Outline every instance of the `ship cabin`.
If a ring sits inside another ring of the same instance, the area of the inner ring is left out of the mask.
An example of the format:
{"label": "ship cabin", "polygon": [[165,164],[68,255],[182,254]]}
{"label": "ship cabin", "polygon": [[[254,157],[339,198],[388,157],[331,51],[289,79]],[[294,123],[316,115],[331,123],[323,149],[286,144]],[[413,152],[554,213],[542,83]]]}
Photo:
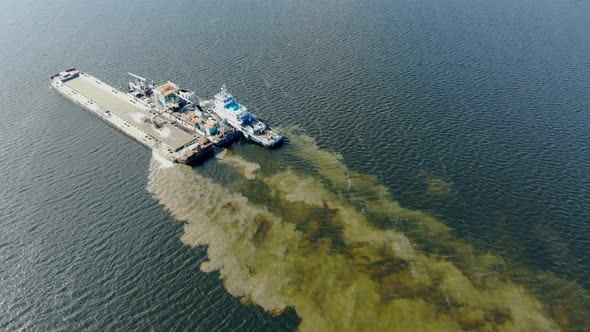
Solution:
{"label": "ship cabin", "polygon": [[71,68],[69,69],[61,72],[57,74],[50,77],[50,79],[58,79],[63,83],[64,83],[75,78],[79,77],[80,73],[80,71],[75,68]]}
{"label": "ship cabin", "polygon": [[217,134],[218,128],[218,124],[208,119],[204,121],[202,121],[196,122],[195,125],[200,131],[204,132],[208,135],[213,135]]}
{"label": "ship cabin", "polygon": [[238,103],[233,96],[226,91],[223,87],[218,95],[215,96],[218,101],[221,101],[225,109],[231,110],[235,115],[236,119],[242,123],[240,124],[246,124],[250,123],[253,119],[252,115],[248,111],[246,107]]}
{"label": "ship cabin", "polygon": [[197,99],[196,94],[187,90],[179,89],[175,84],[171,82],[167,82],[153,89],[154,95],[159,104],[169,110],[177,112],[184,112],[189,109],[196,103]]}
{"label": "ship cabin", "polygon": [[179,89],[173,82],[167,82],[158,86],[153,89],[154,95],[161,106],[166,107],[173,106],[176,102],[176,96],[175,92]]}

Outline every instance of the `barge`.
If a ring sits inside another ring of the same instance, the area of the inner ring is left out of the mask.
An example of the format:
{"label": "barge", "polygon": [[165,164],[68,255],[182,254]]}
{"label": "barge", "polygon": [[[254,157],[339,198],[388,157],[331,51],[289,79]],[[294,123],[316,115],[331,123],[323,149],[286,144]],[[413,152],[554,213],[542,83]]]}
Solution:
{"label": "barge", "polygon": [[181,128],[176,124],[160,117],[152,108],[127,94],[118,90],[96,78],[75,68],[71,68],[50,77],[51,87],[55,90],[74,103],[93,113],[106,123],[114,127],[145,146],[156,151],[161,155],[174,162],[184,164],[194,164],[201,161],[213,152],[213,144],[205,135],[201,135],[196,131],[192,131]]}

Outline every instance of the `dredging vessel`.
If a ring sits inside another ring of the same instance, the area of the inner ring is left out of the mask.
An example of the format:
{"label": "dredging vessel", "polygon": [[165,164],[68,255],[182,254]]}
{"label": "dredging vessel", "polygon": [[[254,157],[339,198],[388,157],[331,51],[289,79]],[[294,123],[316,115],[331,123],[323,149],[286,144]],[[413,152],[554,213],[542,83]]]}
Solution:
{"label": "dredging vessel", "polygon": [[129,73],[136,80],[129,82],[128,94],[137,101],[150,109],[150,112],[168,120],[175,125],[204,137],[218,146],[224,146],[230,143],[241,134],[236,130],[221,119],[210,109],[203,108],[195,92],[179,88],[176,84],[169,81],[155,87],[155,83],[135,74]]}
{"label": "dredging vessel", "polygon": [[225,146],[241,135],[259,144],[269,147],[277,146],[284,138],[281,134],[248,112],[246,107],[238,103],[232,95],[228,93],[224,86],[211,100],[200,101],[195,92],[179,88],[176,84],[169,81],[156,86],[154,82],[137,75],[129,73],[136,80],[129,82],[127,92],[122,92],[94,77],[75,68],[71,68],[50,77],[51,87],[76,104],[92,112],[101,119],[149,148],[154,150],[171,161],[184,164],[195,164],[210,155],[213,150],[213,145]]}
{"label": "dredging vessel", "polygon": [[244,105],[238,103],[234,97],[228,91],[224,85],[214,97],[213,106],[212,110],[221,118],[234,128],[239,131],[247,138],[257,143],[267,147],[272,147],[277,145],[283,140],[283,136],[277,131],[273,129],[260,119],[252,115]]}
{"label": "dredging vessel", "polygon": [[132,97],[126,93],[118,91],[111,86],[94,77],[75,68],[71,68],[50,77],[52,88],[76,104],[92,112],[101,119],[147,147],[154,150],[171,161],[184,164],[194,164],[202,160],[212,152],[213,143],[204,135],[200,135],[195,131],[186,130],[160,117],[160,114],[136,98]]}

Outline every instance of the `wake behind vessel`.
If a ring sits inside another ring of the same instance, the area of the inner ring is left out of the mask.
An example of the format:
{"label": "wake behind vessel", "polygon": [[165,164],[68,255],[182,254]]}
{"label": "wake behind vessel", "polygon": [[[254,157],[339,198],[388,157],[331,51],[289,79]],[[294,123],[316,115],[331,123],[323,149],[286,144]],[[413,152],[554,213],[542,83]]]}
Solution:
{"label": "wake behind vessel", "polygon": [[227,90],[224,85],[217,94],[215,94],[213,102],[213,111],[235,129],[239,131],[247,138],[257,143],[267,147],[272,147],[277,145],[283,140],[283,136],[277,131],[273,129],[261,120],[253,116],[244,105],[239,104],[231,94]]}

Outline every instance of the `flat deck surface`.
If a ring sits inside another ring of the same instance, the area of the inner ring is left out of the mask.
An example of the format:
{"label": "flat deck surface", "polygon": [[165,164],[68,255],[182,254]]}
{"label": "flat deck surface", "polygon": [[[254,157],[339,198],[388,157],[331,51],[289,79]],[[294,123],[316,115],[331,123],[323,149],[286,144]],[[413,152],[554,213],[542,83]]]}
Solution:
{"label": "flat deck surface", "polygon": [[[170,124],[166,124],[163,128],[156,129],[153,124],[145,122],[154,116],[138,104],[135,104],[129,101],[130,97],[122,92],[112,92],[113,88],[103,82],[98,84],[93,77],[81,76],[64,83],[66,85],[87,98],[109,110],[114,114],[134,125],[146,133],[154,137],[175,150],[196,138],[192,135]],[[157,120],[162,123],[162,118]]]}

